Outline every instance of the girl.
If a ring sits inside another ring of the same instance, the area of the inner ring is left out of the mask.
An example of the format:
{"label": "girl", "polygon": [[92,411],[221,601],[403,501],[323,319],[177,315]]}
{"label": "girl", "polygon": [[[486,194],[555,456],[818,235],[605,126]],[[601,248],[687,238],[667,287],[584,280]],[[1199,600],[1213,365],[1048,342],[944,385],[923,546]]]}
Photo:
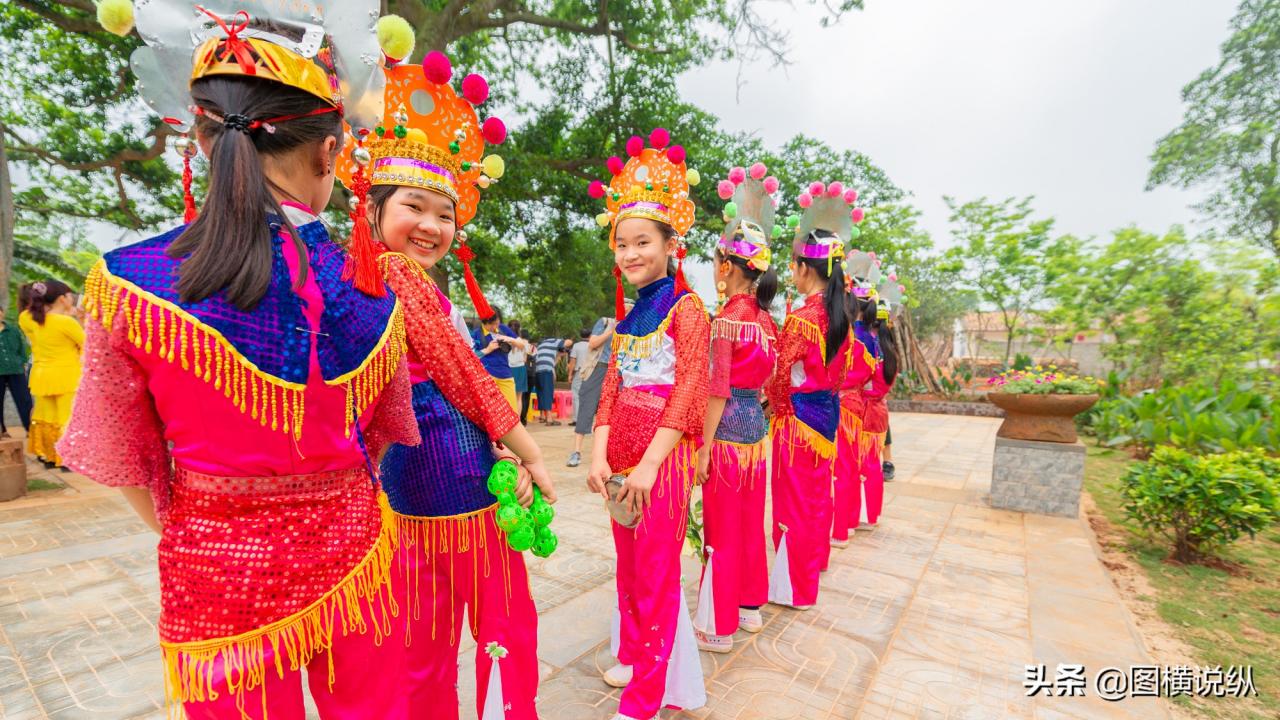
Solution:
{"label": "girl", "polygon": [[[610,212],[600,217],[611,224],[610,240],[616,263],[618,323],[597,414],[588,487],[609,501],[612,487],[618,504],[637,517],[632,528],[613,521],[620,617],[618,664],[604,675],[607,684],[624,688],[617,719],[650,720],[664,706],[694,709],[705,703],[705,689],[680,584],[680,553],[686,533],[688,502],[707,403],[709,321],[700,299],[686,286],[681,269],[669,272],[671,256],[684,257],[680,239],[693,223],[693,205],[689,198],[683,147],[666,149],[667,133],[659,128],[649,136],[654,147],[645,149],[639,136],[628,141],[629,162],[610,161],[614,172],[607,203]],[[639,289],[635,306],[624,317],[621,277]],[[592,196],[604,196],[603,184],[593,183]],[[618,489],[618,476],[626,477]]]}
{"label": "girl", "polygon": [[[402,65],[388,71],[386,106],[397,109],[384,123],[384,137],[370,144],[372,225],[378,240],[390,251],[377,258],[385,282],[407,308],[406,323],[414,415],[424,442],[420,447],[392,446],[381,464],[382,478],[399,524],[401,543],[394,583],[397,601],[408,608],[406,686],[409,703],[421,717],[458,718],[457,673],[462,614],[465,608],[476,647],[477,717],[535,720],[538,681],[537,619],[522,554],[511,549],[495,520],[497,501],[485,484],[497,458],[523,463],[517,495],[526,507],[532,499],[531,478],[550,503],[556,496],[540,451],[495,383],[451,322],[452,305],[427,274],[449,251],[461,227],[473,217],[479,196],[476,186],[484,139],[463,129],[478,126],[475,110],[446,83],[428,82],[420,65]],[[470,273],[468,248],[460,245],[468,286],[482,318],[488,305]],[[407,101],[417,92],[431,97],[425,115],[417,112],[421,104]],[[447,148],[457,141],[457,154]]]}
{"label": "girl", "polygon": [[840,424],[834,485],[834,513],[831,540],[832,547],[843,548],[849,545],[849,531],[858,527],[860,515],[867,507],[865,486],[861,478],[862,456],[860,450],[862,431],[862,418],[865,407],[863,392],[876,368],[878,347],[870,328],[874,324],[875,302],[867,298],[867,289],[855,284],[848,295],[850,315],[855,318],[852,337],[848,346],[847,371],[840,390]]}
{"label": "girl", "polygon": [[796,289],[805,299],[804,306],[789,314],[780,333],[777,369],[767,388],[773,414],[773,540],[776,551],[775,566],[770,577],[769,602],[804,610],[816,603],[819,573],[826,568],[830,550],[828,541],[832,519],[832,478],[839,418],[838,389],[845,376],[846,342],[849,332],[843,270],[844,240],[851,226],[848,205],[854,201],[843,196],[840,182],[829,187],[816,182],[798,199],[805,212],[798,226],[792,248],[792,276]]}
{"label": "girl", "polygon": [[730,173],[730,180],[739,180],[733,198],[738,216],[729,223],[716,251],[717,287],[727,299],[711,326],[712,358],[709,401],[704,427],[703,445],[698,455],[698,483],[702,485],[705,538],[705,561],[694,624],[700,649],[715,652],[730,652],[734,633],[740,627],[753,633],[763,629],[759,608],[767,601],[768,575],[764,533],[764,516],[768,428],[760,400],[761,388],[774,372],[777,328],[768,311],[777,289],[776,273],[770,268],[771,253],[768,244],[774,216],[769,180],[761,181],[767,169],[757,162],[749,179],[739,168]]}
{"label": "girl", "polygon": [[890,323],[891,308],[890,301],[882,297],[878,302],[873,298],[869,304],[875,311],[872,342],[878,349],[877,360],[870,378],[861,391],[863,404],[862,427],[858,451],[861,458],[861,476],[864,489],[862,507],[856,527],[875,527],[882,509],[884,481],[881,459],[885,434],[888,428],[888,414],[886,398],[896,379],[899,358]]}
{"label": "girl", "polygon": [[72,315],[75,297],[70,287],[56,279],[33,283],[28,305],[28,335],[32,350],[32,363],[29,386],[34,399],[27,450],[34,455],[48,468],[60,466],[62,461],[55,447],[71,415],[73,400],[81,378],[81,351],[85,341],[85,334],[81,325]]}
{"label": "girl", "polygon": [[[333,55],[378,53],[376,39],[363,20],[378,4],[356,1],[325,17],[320,47],[299,42],[311,12],[281,10],[272,18],[181,13],[162,0],[135,8],[149,46],[133,54],[135,72],[149,78],[174,78],[174,85],[147,81],[143,94],[161,115],[187,123],[189,103],[195,105],[195,133],[211,169],[204,211],[188,225],[106,254],[86,280],[86,372],[61,451],[68,466],[104,484],[118,486],[144,521],[161,535],[158,549],[161,608],[159,622],[167,695],[190,718],[291,718],[304,716],[303,667],[320,718],[407,718],[410,712],[398,688],[401,653],[384,640],[397,608],[387,589],[395,547],[390,515],[369,466],[389,441],[417,442],[410,416],[408,370],[403,358],[403,318],[395,298],[366,296],[341,279],[345,256],[316,214],[332,193],[336,158],[343,146],[343,108],[367,108],[381,99],[381,72],[356,63],[343,65],[367,76],[333,74]],[[354,112],[346,120],[363,127],[376,120]]]}

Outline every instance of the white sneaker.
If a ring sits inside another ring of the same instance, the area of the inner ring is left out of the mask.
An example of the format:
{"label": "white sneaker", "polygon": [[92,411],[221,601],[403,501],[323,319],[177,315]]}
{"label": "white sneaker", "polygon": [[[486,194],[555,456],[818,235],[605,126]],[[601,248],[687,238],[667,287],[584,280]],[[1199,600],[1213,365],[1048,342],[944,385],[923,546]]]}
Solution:
{"label": "white sneaker", "polygon": [[762,615],[758,609],[739,609],[739,622],[740,628],[750,633],[758,633],[762,631],[763,627]]}
{"label": "white sneaker", "polygon": [[835,538],[831,538],[830,543],[831,547],[840,548],[845,548],[849,546],[850,542],[848,539],[841,540]]}
{"label": "white sneaker", "polygon": [[605,683],[614,688],[624,688],[628,686],[632,679],[633,675],[633,667],[629,665],[617,664],[605,672],[603,676]]}
{"label": "white sneaker", "polygon": [[698,646],[700,650],[717,653],[726,653],[731,652],[733,644],[733,640],[732,636],[727,636],[707,634],[700,631],[695,631]]}
{"label": "white sneaker", "polygon": [[613,716],[612,720],[637,720],[636,718],[632,718],[629,716],[624,715],[620,713],[618,713]]}

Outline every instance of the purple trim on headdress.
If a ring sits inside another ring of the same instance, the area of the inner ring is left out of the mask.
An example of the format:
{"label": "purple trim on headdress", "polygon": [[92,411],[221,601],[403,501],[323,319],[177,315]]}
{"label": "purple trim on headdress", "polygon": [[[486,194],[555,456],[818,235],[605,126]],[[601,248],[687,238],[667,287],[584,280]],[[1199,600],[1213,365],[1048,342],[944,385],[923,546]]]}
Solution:
{"label": "purple trim on headdress", "polygon": [[374,167],[375,171],[386,167],[409,167],[433,173],[445,177],[452,183],[456,184],[456,179],[453,173],[448,169],[438,165],[424,161],[409,158],[391,157],[386,157],[376,160]]}
{"label": "purple trim on headdress", "polygon": [[663,204],[650,201],[637,201],[620,206],[619,212],[620,214],[629,210],[639,208],[653,210],[665,214],[669,214],[669,208]]}
{"label": "purple trim on headdress", "polygon": [[826,259],[831,256],[833,251],[840,246],[838,241],[829,244],[823,243],[805,243],[801,251],[801,257],[813,259]]}
{"label": "purple trim on headdress", "polygon": [[742,257],[746,259],[752,259],[759,255],[764,247],[746,239],[742,239],[730,241],[723,236],[719,244],[722,251],[728,254]]}

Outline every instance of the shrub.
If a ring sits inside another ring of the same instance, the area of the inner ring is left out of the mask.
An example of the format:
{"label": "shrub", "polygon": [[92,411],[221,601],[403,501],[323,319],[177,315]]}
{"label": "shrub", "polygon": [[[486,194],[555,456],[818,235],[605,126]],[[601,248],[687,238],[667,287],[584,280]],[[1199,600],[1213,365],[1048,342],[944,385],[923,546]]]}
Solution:
{"label": "shrub", "polygon": [[1155,449],[1149,461],[1134,465],[1121,480],[1125,513],[1147,532],[1167,538],[1173,545],[1172,557],[1181,562],[1196,562],[1247,533],[1251,536],[1280,520],[1280,461],[1256,451],[1239,452],[1217,455],[1195,455],[1178,448],[1160,447]]}
{"label": "shrub", "polygon": [[1228,382],[1215,386],[1205,383],[1183,386],[1169,385],[1128,397],[1117,397],[1106,401],[1093,420],[1093,429],[1105,446],[1132,446],[1139,457],[1145,457],[1156,447],[1166,445],[1202,452],[1219,453],[1256,447],[1280,453],[1280,400],[1257,391],[1252,384]]}

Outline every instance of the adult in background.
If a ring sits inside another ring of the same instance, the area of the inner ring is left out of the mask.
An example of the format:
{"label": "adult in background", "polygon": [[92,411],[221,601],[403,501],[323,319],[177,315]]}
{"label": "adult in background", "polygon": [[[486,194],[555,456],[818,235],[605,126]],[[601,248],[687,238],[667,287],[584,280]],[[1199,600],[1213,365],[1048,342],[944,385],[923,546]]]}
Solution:
{"label": "adult in background", "polygon": [[6,438],[10,437],[4,421],[4,398],[6,392],[11,393],[22,425],[29,433],[32,407],[32,399],[28,389],[26,369],[29,358],[27,343],[18,327],[0,317],[0,437]]}
{"label": "adult in background", "polygon": [[512,348],[506,357],[514,382],[514,391],[517,398],[521,399],[520,416],[520,424],[526,424],[528,403],[527,399],[531,391],[529,374],[526,365],[529,352],[529,346],[524,339],[527,335],[527,331],[523,330],[518,320],[513,320],[510,324],[514,337],[521,342],[512,344]]}
{"label": "adult in background", "polygon": [[82,372],[80,353],[86,339],[83,328],[73,316],[75,296],[70,287],[60,281],[49,280],[35,283],[29,309],[33,325],[30,333],[33,361],[29,385],[34,401],[27,449],[49,468],[60,466],[62,462],[55,447],[71,415],[72,405]]}
{"label": "adult in background", "polygon": [[[597,353],[597,361],[593,364],[588,364],[590,370],[582,382],[579,395],[579,404],[575,405],[575,432],[574,449],[566,463],[567,467],[578,467],[581,462],[581,453],[585,437],[591,434],[604,380],[612,354],[612,341],[617,320],[609,317],[601,317],[595,324],[587,341],[588,347],[593,353]],[[629,298],[624,302],[628,310],[633,306],[633,301]]]}
{"label": "adult in background", "polygon": [[487,372],[491,376],[514,411],[519,411],[515,382],[508,358],[515,345],[521,342],[514,331],[502,321],[502,312],[495,308],[490,316],[481,318],[481,327],[472,331],[473,344]]}
{"label": "adult in background", "polygon": [[[521,424],[527,424],[533,397],[533,383],[528,381],[535,376],[534,355],[526,351],[521,353],[523,362],[521,366],[526,380],[525,389],[520,395],[521,406],[520,413]],[[520,339],[526,343],[526,348],[534,347],[528,329],[520,329]]]}
{"label": "adult in background", "polygon": [[538,344],[535,356],[535,371],[538,408],[542,424],[557,426],[562,424],[553,417],[555,370],[560,354],[568,351],[573,344],[572,339],[546,338]]}
{"label": "adult in background", "polygon": [[569,361],[567,367],[567,374],[570,380],[572,395],[572,406],[575,416],[579,403],[579,393],[582,382],[585,376],[582,371],[585,367],[588,372],[593,368],[594,361],[592,357],[592,366],[588,368],[587,361],[593,352],[588,344],[591,333],[589,329],[584,328],[579,331],[579,340],[573,344],[569,354]]}

